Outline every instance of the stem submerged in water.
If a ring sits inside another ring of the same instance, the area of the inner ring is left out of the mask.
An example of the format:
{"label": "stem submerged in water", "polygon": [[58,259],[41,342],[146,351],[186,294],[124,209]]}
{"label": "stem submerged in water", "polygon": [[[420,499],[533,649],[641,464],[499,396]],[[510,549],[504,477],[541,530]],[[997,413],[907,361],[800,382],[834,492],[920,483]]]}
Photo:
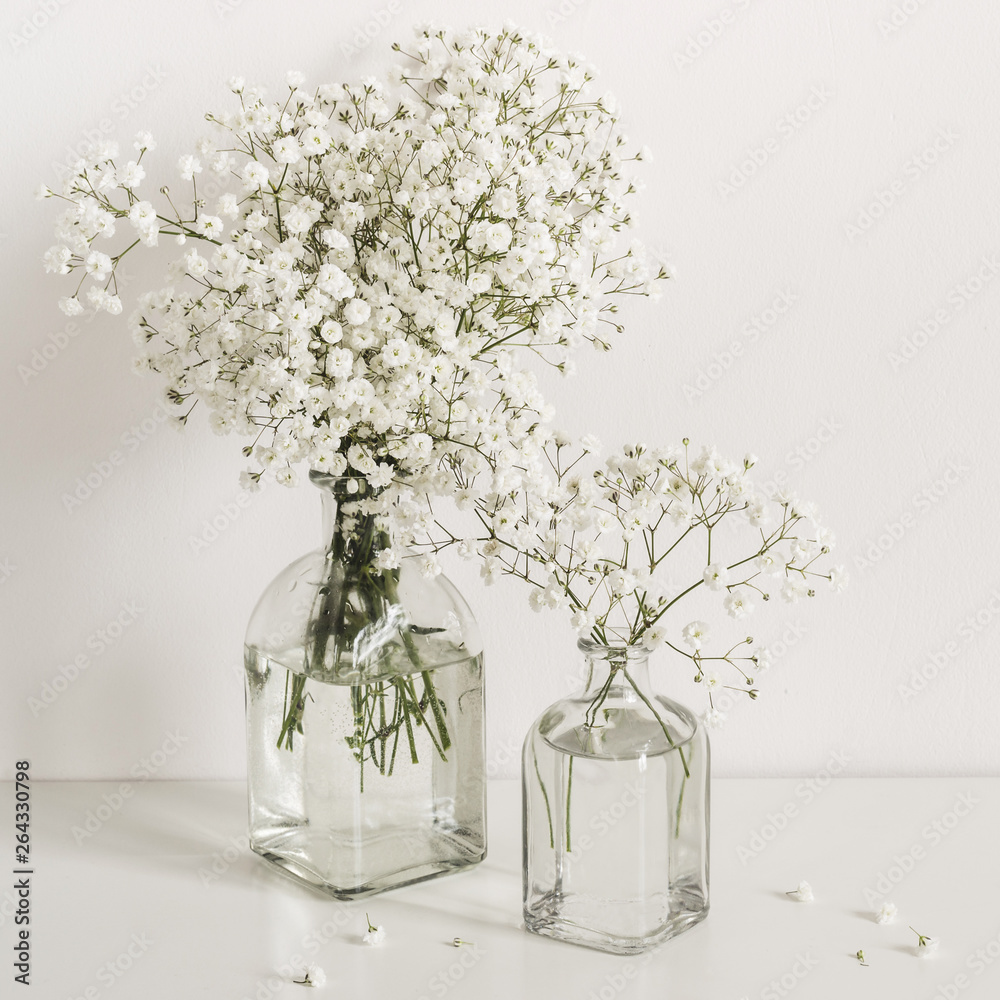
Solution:
{"label": "stem submerged in water", "polygon": [[[306,701],[311,697],[305,688],[309,677],[322,681],[350,678],[354,729],[345,739],[359,765],[361,786],[366,756],[384,775],[393,773],[400,731],[405,730],[412,763],[420,763],[415,730],[423,726],[437,754],[444,760],[452,744],[446,716],[448,711],[438,696],[431,671],[426,668],[405,616],[385,640],[379,642],[378,633],[400,606],[397,569],[375,569],[376,555],[390,542],[371,516],[344,515],[341,505],[336,505],[330,524],[322,584],[317,589],[305,633],[302,672],[294,674],[291,684],[286,686],[282,725],[277,742],[278,747],[293,751],[295,734],[304,734],[303,723]],[[391,656],[401,648],[413,672],[400,674]],[[423,689],[418,697],[415,682],[419,674]],[[386,699],[392,697],[392,711],[387,716]],[[361,679],[366,675],[380,678],[368,683]]]}

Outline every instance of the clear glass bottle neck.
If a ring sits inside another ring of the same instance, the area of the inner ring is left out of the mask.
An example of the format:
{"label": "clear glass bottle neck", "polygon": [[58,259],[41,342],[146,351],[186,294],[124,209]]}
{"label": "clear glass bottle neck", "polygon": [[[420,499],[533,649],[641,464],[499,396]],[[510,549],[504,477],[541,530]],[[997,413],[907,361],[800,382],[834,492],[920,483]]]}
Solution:
{"label": "clear glass bottle neck", "polygon": [[648,698],[651,694],[649,671],[649,652],[641,647],[633,646],[606,646],[581,639],[578,646],[584,656],[586,665],[585,686],[582,697],[590,699],[602,695],[613,700],[625,702],[642,701],[639,693]]}
{"label": "clear glass bottle neck", "polygon": [[322,510],[322,529],[324,550],[329,551],[333,549],[336,536],[341,532],[343,525],[343,512],[342,507],[344,503],[363,498],[367,490],[367,482],[361,477],[336,477],[312,469],[309,479],[320,491]]}

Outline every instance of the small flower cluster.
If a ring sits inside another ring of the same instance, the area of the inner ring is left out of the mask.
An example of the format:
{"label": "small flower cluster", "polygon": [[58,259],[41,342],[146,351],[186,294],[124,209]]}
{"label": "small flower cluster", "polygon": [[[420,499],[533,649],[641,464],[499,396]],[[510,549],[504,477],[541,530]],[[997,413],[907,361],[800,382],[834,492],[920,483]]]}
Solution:
{"label": "small flower cluster", "polygon": [[[190,209],[179,210],[166,186],[148,200],[140,193],[154,140],[140,133],[131,160],[105,142],[78,163],[60,192],[42,191],[69,202],[44,263],[51,272],[82,271],[78,291],[60,303],[71,316],[89,307],[120,313],[116,269],[134,245],[156,246],[169,236],[181,247],[163,288],[142,295],[132,321],[141,370],[161,372],[184,421],[197,401],[207,406],[216,432],[251,435],[244,486],[255,486],[265,474],[293,486],[299,462],[319,471],[365,477],[374,495],[369,507],[401,541],[423,526],[422,498],[453,493],[455,477],[468,483],[505,452],[520,450],[552,415],[531,372],[517,357],[526,351],[567,372],[572,350],[585,341],[607,350],[615,323],[615,296],[653,293],[663,273],[628,236],[627,202],[636,188],[625,172],[629,160],[612,100],[586,98],[591,76],[585,67],[510,27],[498,33],[419,30],[407,63],[393,71],[391,90],[376,81],[308,88],[301,74],[289,73],[287,95],[274,104],[240,78],[230,82],[239,106],[231,114],[207,116],[222,133],[181,158],[178,171],[191,190]],[[227,188],[211,205],[199,196],[198,179],[208,175]],[[115,255],[98,248],[122,229],[131,243]]]}
{"label": "small flower cluster", "polygon": [[[642,645],[651,650],[666,646],[692,660],[696,680],[708,689],[710,708],[704,720],[710,725],[723,721],[711,698],[721,681],[709,664],[723,661],[738,670],[747,686],[736,688],[756,699],[752,674],[768,668],[768,650],[758,647],[742,657],[734,654],[754,641],[749,636],[719,655],[707,655],[710,627],[705,621],[677,622],[675,605],[698,589],[718,595],[721,610],[740,622],[776,592],[787,603],[814,596],[819,580],[838,591],[847,584],[842,567],[818,568],[834,546],[833,534],[819,523],[815,507],[786,492],[768,499],[755,491],[748,475],[756,461],[754,455],[733,463],[708,447],[692,458],[686,438],[682,446],[651,450],[642,445],[627,446],[588,475],[580,466],[599,446],[593,438],[582,441],[582,452],[571,461],[563,457],[569,442],[557,435],[514,456],[507,453],[475,505],[486,535],[476,540],[450,537],[464,556],[481,555],[483,575],[489,582],[506,573],[529,582],[531,607],[565,609],[576,631],[602,644]],[[697,577],[688,586],[673,586],[664,575],[685,554]],[[736,520],[739,549],[721,522]]]}

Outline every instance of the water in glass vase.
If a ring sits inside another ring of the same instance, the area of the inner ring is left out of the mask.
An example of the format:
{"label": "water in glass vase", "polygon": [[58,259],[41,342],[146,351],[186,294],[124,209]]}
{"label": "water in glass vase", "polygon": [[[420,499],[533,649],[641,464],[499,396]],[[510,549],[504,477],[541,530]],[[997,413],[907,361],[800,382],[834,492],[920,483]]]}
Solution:
{"label": "water in glass vase", "polygon": [[[688,710],[665,698],[641,693],[649,688],[609,678],[606,670],[584,694],[551,705],[528,734],[523,756],[524,832],[524,920],[528,931],[620,954],[639,953],[699,923],[708,913],[708,741]],[[645,669],[630,661],[632,675]]]}
{"label": "water in glass vase", "polygon": [[[482,656],[454,648],[449,656],[441,643],[415,634],[409,642],[418,662],[435,666],[413,674],[340,672],[324,676],[305,676],[248,645],[246,649],[248,753],[251,847],[295,877],[340,898],[355,898],[453,871],[481,861],[484,855]],[[283,661],[300,665],[306,661],[300,648],[281,655]],[[305,706],[297,715],[289,710],[297,703]]]}

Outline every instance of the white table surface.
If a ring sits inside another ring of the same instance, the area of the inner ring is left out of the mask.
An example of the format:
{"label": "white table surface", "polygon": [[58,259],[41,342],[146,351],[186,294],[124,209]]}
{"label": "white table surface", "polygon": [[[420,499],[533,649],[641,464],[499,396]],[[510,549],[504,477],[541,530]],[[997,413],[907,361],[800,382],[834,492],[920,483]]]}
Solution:
{"label": "white table surface", "polygon": [[[120,783],[37,783],[33,784],[32,987],[27,991],[13,981],[10,873],[0,882],[1,997],[33,997],[39,1000],[137,1000],[337,998],[403,1000],[425,998],[691,998],[695,1000],[879,998],[921,1000],[1000,997],[1000,779],[841,779],[811,791],[800,779],[718,780],[713,783],[711,913],[705,922],[651,954],[627,959],[530,935],[521,930],[519,792],[516,781],[490,784],[489,858],[477,869],[345,905],[281,878],[245,846],[245,789],[241,782],[150,782],[137,784],[97,831],[84,838],[73,833]],[[284,982],[278,970],[297,955],[324,968],[329,983],[316,991]],[[869,914],[882,877],[896,881],[889,894],[901,913],[894,925],[878,926]],[[13,788],[0,786],[4,871],[13,871]],[[939,951],[927,960],[916,957],[908,924],[941,940]],[[361,943],[366,911],[387,930],[386,944],[374,948]],[[804,878],[814,886],[815,902],[797,903],[783,895]],[[449,944],[457,935],[475,944],[458,949]],[[853,956],[861,947],[870,965],[863,969]],[[787,822],[767,826],[783,810]]]}

